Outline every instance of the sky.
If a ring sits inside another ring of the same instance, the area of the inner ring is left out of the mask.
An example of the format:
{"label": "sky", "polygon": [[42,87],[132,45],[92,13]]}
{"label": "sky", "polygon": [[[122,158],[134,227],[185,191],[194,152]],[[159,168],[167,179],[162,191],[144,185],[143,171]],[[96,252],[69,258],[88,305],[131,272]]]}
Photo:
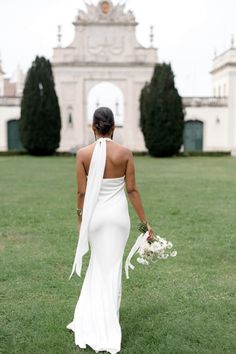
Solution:
{"label": "sky", "polygon": [[[137,28],[137,39],[143,46],[149,46],[149,40],[150,26],[153,25],[155,34],[154,44],[158,51],[159,62],[170,62],[175,75],[176,85],[182,96],[212,96],[211,76],[209,72],[211,69],[215,51],[219,55],[230,47],[232,34],[234,34],[236,43],[236,0],[126,0],[126,10],[131,9],[134,13],[139,24]],[[57,44],[57,25],[62,25],[62,46],[67,46],[72,42],[74,31],[72,23],[79,9],[85,8],[82,0],[0,0],[0,48],[3,64],[3,68],[7,76],[11,77],[14,73],[18,64],[26,71],[36,55],[44,55],[51,60],[53,49]],[[97,4],[99,0],[87,0]],[[119,0],[113,0],[115,4]]]}

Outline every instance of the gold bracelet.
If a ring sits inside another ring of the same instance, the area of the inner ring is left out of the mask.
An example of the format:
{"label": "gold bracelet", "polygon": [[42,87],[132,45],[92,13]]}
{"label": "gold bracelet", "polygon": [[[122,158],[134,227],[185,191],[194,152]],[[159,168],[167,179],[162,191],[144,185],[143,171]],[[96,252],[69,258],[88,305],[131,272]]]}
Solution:
{"label": "gold bracelet", "polygon": [[76,211],[77,209],[77,214],[78,216],[82,216],[82,208],[77,208]]}
{"label": "gold bracelet", "polygon": [[140,222],[138,223],[138,227],[137,227],[140,232],[145,233],[147,230],[148,232],[148,227],[147,226],[148,222],[146,220],[145,224],[144,222]]}

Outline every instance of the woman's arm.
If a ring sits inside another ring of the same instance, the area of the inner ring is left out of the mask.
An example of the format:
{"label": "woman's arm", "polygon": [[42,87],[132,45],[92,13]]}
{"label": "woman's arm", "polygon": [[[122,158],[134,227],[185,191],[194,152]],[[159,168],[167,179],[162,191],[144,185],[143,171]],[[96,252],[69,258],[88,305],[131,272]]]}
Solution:
{"label": "woman's arm", "polygon": [[[85,170],[83,162],[83,152],[81,149],[77,151],[76,158],[76,167],[77,187],[77,208],[83,209],[84,199],[86,188],[87,183],[87,179]],[[82,216],[78,216],[78,221],[80,224],[82,220]]]}
{"label": "woman's arm", "polygon": [[149,233],[149,237],[148,239],[153,237],[154,233],[150,225],[147,221],[147,220],[142,203],[140,194],[138,190],[136,185],[135,174],[135,169],[133,155],[131,151],[129,149],[128,153],[128,157],[126,171],[126,189],[129,199],[131,202],[141,222],[146,223],[148,228]]}

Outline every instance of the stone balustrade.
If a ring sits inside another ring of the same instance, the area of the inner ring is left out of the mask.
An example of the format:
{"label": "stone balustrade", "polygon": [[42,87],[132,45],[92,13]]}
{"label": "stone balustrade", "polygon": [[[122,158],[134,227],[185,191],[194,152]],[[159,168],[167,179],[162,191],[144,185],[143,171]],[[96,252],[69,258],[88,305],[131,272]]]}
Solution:
{"label": "stone balustrade", "polygon": [[215,97],[211,96],[213,97],[182,97],[183,103],[185,107],[211,107],[209,106],[217,107],[221,107],[228,106],[228,97]]}

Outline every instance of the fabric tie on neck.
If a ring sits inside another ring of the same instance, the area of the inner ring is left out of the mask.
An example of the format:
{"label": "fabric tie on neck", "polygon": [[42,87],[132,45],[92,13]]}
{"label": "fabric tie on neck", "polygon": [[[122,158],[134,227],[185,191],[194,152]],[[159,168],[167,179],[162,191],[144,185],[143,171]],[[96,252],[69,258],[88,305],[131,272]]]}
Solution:
{"label": "fabric tie on neck", "polygon": [[88,229],[91,217],[93,213],[98,197],[100,189],[104,174],[106,159],[106,141],[113,141],[109,138],[98,138],[92,156],[89,169],[87,180],[86,190],[84,199],[82,221],[80,226],[79,237],[77,245],[76,252],[72,269],[69,280],[76,270],[77,275],[81,277],[82,259],[83,255],[87,253],[89,249],[88,236]]}

